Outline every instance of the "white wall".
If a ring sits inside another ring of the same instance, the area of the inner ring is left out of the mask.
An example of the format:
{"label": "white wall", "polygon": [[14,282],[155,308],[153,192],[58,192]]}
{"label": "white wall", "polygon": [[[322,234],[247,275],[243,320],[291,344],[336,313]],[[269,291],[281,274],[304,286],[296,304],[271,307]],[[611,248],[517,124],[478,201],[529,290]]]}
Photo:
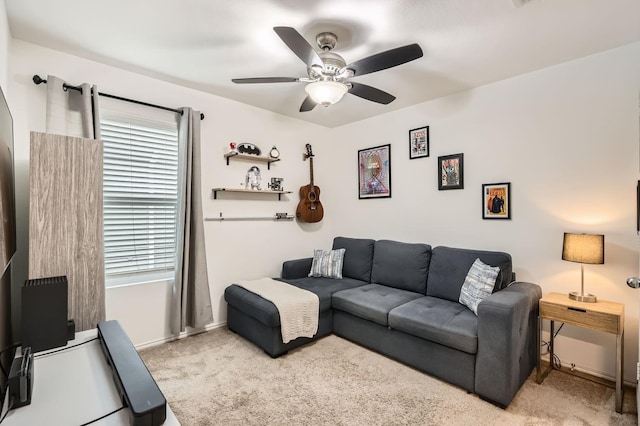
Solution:
{"label": "white wall", "polygon": [[[640,91],[640,43],[631,45],[338,128],[331,133],[333,143],[316,147],[318,183],[324,189],[323,206],[337,219],[330,223],[335,234],[425,242],[434,245],[501,250],[511,253],[518,279],[541,284],[544,293],[580,290],[580,265],[560,260],[563,232],[605,233],[605,265],[585,265],[585,288],[602,298],[624,303],[626,318],[625,355],[625,378],[634,383],[638,348],[638,314],[640,293],[625,285],[626,277],[638,275],[638,240],[636,236],[636,186],[639,176],[638,102]],[[557,352],[564,365],[575,363],[577,367],[614,378],[615,339],[610,336],[566,326],[557,341]],[[392,199],[357,200],[357,149],[391,143],[392,171]],[[481,220],[481,184],[511,181],[512,197],[512,221]],[[437,190],[437,156],[464,152],[464,190]],[[408,160],[408,129],[430,125],[430,158]],[[322,160],[331,158],[332,168],[323,167]]]}
{"label": "white wall", "polygon": [[[586,288],[602,298],[626,303],[625,377],[633,383],[638,344],[638,293],[623,284],[628,276],[638,274],[638,246],[635,234],[635,189],[639,174],[638,96],[640,92],[640,44],[635,44],[334,129],[323,128],[207,94],[14,40],[11,47],[8,81],[15,103],[12,107],[15,121],[20,237],[19,262],[26,269],[25,239],[27,214],[28,130],[44,130],[45,89],[32,84],[31,75],[53,73],[73,83],[87,81],[98,84],[101,90],[168,106],[190,105],[208,115],[203,124],[204,217],[271,215],[277,211],[295,213],[298,187],[308,182],[308,164],[300,159],[306,142],[314,145],[316,179],[327,215],[320,224],[301,225],[296,222],[205,222],[211,293],[216,325],[224,322],[227,315],[222,291],[232,280],[278,275],[282,260],[309,255],[313,247],[329,247],[334,235],[358,236],[507,251],[512,254],[519,280],[538,282],[545,292],[578,290],[579,265],[559,260],[563,231],[604,233],[606,237],[606,265],[585,267]],[[121,321],[137,345],[162,340],[168,336],[167,285],[148,285],[107,291],[108,315]],[[277,144],[283,160],[264,173],[265,180],[272,176],[284,177],[285,188],[295,192],[280,203],[270,196],[229,196],[213,201],[208,188],[220,186],[238,187],[251,163],[236,161],[226,166],[221,156],[229,141],[255,143],[265,150]],[[614,377],[613,337],[566,326],[557,341],[557,351],[564,365],[572,363],[595,374]],[[392,143],[392,199],[357,200],[357,149]],[[513,219],[509,221],[481,220],[481,184],[506,181],[512,184]],[[437,191],[436,156],[464,152],[465,156],[465,190]],[[431,158],[408,160],[408,129],[430,125]]]}
{"label": "white wall", "polygon": [[[170,107],[191,106],[207,115],[202,123],[203,191],[205,217],[218,216],[221,211],[226,216],[274,216],[276,211],[294,214],[298,199],[297,188],[308,181],[308,165],[301,160],[305,143],[320,141],[326,130],[318,126],[221,98],[13,39],[11,46],[9,82],[15,101],[11,108],[14,115],[19,249],[16,260],[15,289],[27,276],[29,131],[45,131],[46,86],[35,86],[31,79],[34,73],[46,78],[47,74],[57,75],[74,85],[86,81],[97,85],[101,91]],[[215,324],[226,323],[226,305],[223,300],[223,289],[233,281],[278,274],[283,260],[304,254],[309,256],[314,245],[330,243],[330,238],[319,240],[323,232],[308,232],[324,225],[300,225],[294,221],[258,221],[254,222],[205,222],[208,269]],[[135,345],[142,345],[163,340],[170,336],[168,314],[170,288],[166,282],[107,289],[107,318],[120,320]],[[256,164],[262,169],[264,187],[271,177],[283,177],[285,189],[295,189],[294,193],[278,201],[274,195],[222,196],[214,202],[211,192],[212,187],[238,187],[253,162],[235,161],[226,167],[223,155],[230,141],[254,143],[267,152],[274,144],[279,148],[282,160],[267,170],[266,165]]]}
{"label": "white wall", "polygon": [[2,87],[6,96],[8,97],[7,88],[7,72],[8,64],[9,46],[11,38],[7,17],[5,2],[2,0],[0,6],[0,84]]}

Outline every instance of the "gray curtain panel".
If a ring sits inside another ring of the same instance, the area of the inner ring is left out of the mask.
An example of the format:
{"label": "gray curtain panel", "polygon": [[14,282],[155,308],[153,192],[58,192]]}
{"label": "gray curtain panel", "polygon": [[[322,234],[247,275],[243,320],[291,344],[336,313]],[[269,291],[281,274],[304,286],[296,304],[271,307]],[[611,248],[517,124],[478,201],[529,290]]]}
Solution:
{"label": "gray curtain panel", "polygon": [[97,87],[83,82],[81,90],[65,89],[63,80],[50,74],[47,78],[46,134],[33,133],[31,144],[30,181],[29,278],[36,278],[59,275],[66,275],[69,281],[69,317],[75,319],[76,331],[95,328],[97,323],[105,319],[105,303],[102,180],[103,152],[100,137],[98,94]]}
{"label": "gray curtain panel", "polygon": [[[65,81],[55,76],[49,75],[47,81],[46,133],[93,139],[100,139],[98,96],[97,86],[86,83],[80,85],[81,91],[64,88]],[[92,97],[92,90],[96,95]]]}
{"label": "gray curtain panel", "polygon": [[178,230],[178,246],[175,281],[171,300],[171,332],[175,334],[185,330],[187,326],[195,328],[201,328],[213,322],[213,318],[206,261],[201,190],[200,113],[189,108],[182,108],[182,114],[179,125],[179,148],[180,152],[179,183],[183,189],[179,211]]}

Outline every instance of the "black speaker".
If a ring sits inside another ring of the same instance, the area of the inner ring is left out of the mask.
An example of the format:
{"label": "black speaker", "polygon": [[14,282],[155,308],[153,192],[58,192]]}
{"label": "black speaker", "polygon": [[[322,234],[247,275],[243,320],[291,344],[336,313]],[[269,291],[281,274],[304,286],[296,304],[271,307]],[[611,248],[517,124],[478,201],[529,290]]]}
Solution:
{"label": "black speaker", "polygon": [[21,338],[22,347],[30,347],[33,353],[66,345],[68,336],[68,303],[67,299],[68,289],[67,276],[52,277],[26,280],[22,288]]}

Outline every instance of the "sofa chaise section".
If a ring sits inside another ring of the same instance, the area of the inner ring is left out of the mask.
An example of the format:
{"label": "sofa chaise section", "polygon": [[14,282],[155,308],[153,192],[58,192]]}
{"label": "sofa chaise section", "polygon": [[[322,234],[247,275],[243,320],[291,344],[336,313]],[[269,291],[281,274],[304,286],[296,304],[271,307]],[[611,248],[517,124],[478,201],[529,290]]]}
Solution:
{"label": "sofa chaise section", "polygon": [[308,277],[313,258],[306,258],[290,260],[283,263],[281,278],[279,280],[314,293],[319,297],[319,316],[318,331],[313,338],[301,337],[284,344],[282,340],[279,314],[275,304],[235,284],[230,285],[225,289],[224,296],[228,306],[227,325],[230,330],[244,337],[262,349],[273,358],[286,354],[290,350],[303,345],[315,339],[331,334],[333,330],[333,310],[331,306],[331,296],[335,292],[368,284],[373,256],[374,240],[336,237],[334,241],[333,249],[346,248],[342,270],[343,279],[319,278]]}

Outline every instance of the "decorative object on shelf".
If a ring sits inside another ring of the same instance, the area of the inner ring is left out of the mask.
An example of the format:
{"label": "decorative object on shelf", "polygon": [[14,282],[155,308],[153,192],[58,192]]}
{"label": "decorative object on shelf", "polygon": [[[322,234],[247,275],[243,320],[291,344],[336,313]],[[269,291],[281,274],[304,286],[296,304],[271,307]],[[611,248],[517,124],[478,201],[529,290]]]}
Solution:
{"label": "decorative object on shelf", "polygon": [[482,219],[511,219],[510,182],[502,183],[482,184]]}
{"label": "decorative object on shelf", "polygon": [[261,190],[260,186],[261,182],[261,176],[260,169],[256,166],[252,166],[248,171],[246,175],[245,184],[245,189],[257,190]]}
{"label": "decorative object on shelf", "polygon": [[275,145],[270,149],[269,155],[270,157],[275,159],[279,158],[280,153],[278,149],[277,149]]}
{"label": "decorative object on shelf", "polygon": [[261,155],[261,151],[260,148],[253,144],[249,143],[243,143],[238,145],[237,150],[240,154],[244,154],[257,155],[257,156]]}
{"label": "decorative object on shelf", "polygon": [[283,178],[272,177],[270,182],[267,186],[273,191],[282,191],[282,184]]}
{"label": "decorative object on shelf", "polygon": [[438,157],[438,190],[460,189],[464,189],[463,170],[463,153]]}
{"label": "decorative object on shelf", "polygon": [[424,127],[413,129],[409,131],[409,158],[412,159],[418,158],[429,157],[429,126],[424,126]]}
{"label": "decorative object on shelf", "polygon": [[229,145],[229,153],[237,153],[237,146],[235,142],[230,142]]}
{"label": "decorative object on shelf", "polygon": [[604,235],[600,234],[586,234],[564,233],[562,256],[562,260],[579,263],[581,264],[581,292],[569,292],[570,299],[582,302],[588,302],[592,303],[597,302],[596,296],[592,294],[584,294],[584,264],[604,264]]}
{"label": "decorative object on shelf", "polygon": [[302,221],[310,223],[315,223],[321,221],[324,213],[322,204],[319,199],[320,189],[319,187],[314,185],[313,164],[313,156],[311,144],[306,144],[306,152],[303,156],[303,161],[310,160],[310,184],[301,187],[299,191],[300,197],[300,201],[296,210],[296,217]]}
{"label": "decorative object on shelf", "polygon": [[390,144],[364,149],[358,151],[359,183],[359,199],[378,198],[391,197],[391,173]]}

